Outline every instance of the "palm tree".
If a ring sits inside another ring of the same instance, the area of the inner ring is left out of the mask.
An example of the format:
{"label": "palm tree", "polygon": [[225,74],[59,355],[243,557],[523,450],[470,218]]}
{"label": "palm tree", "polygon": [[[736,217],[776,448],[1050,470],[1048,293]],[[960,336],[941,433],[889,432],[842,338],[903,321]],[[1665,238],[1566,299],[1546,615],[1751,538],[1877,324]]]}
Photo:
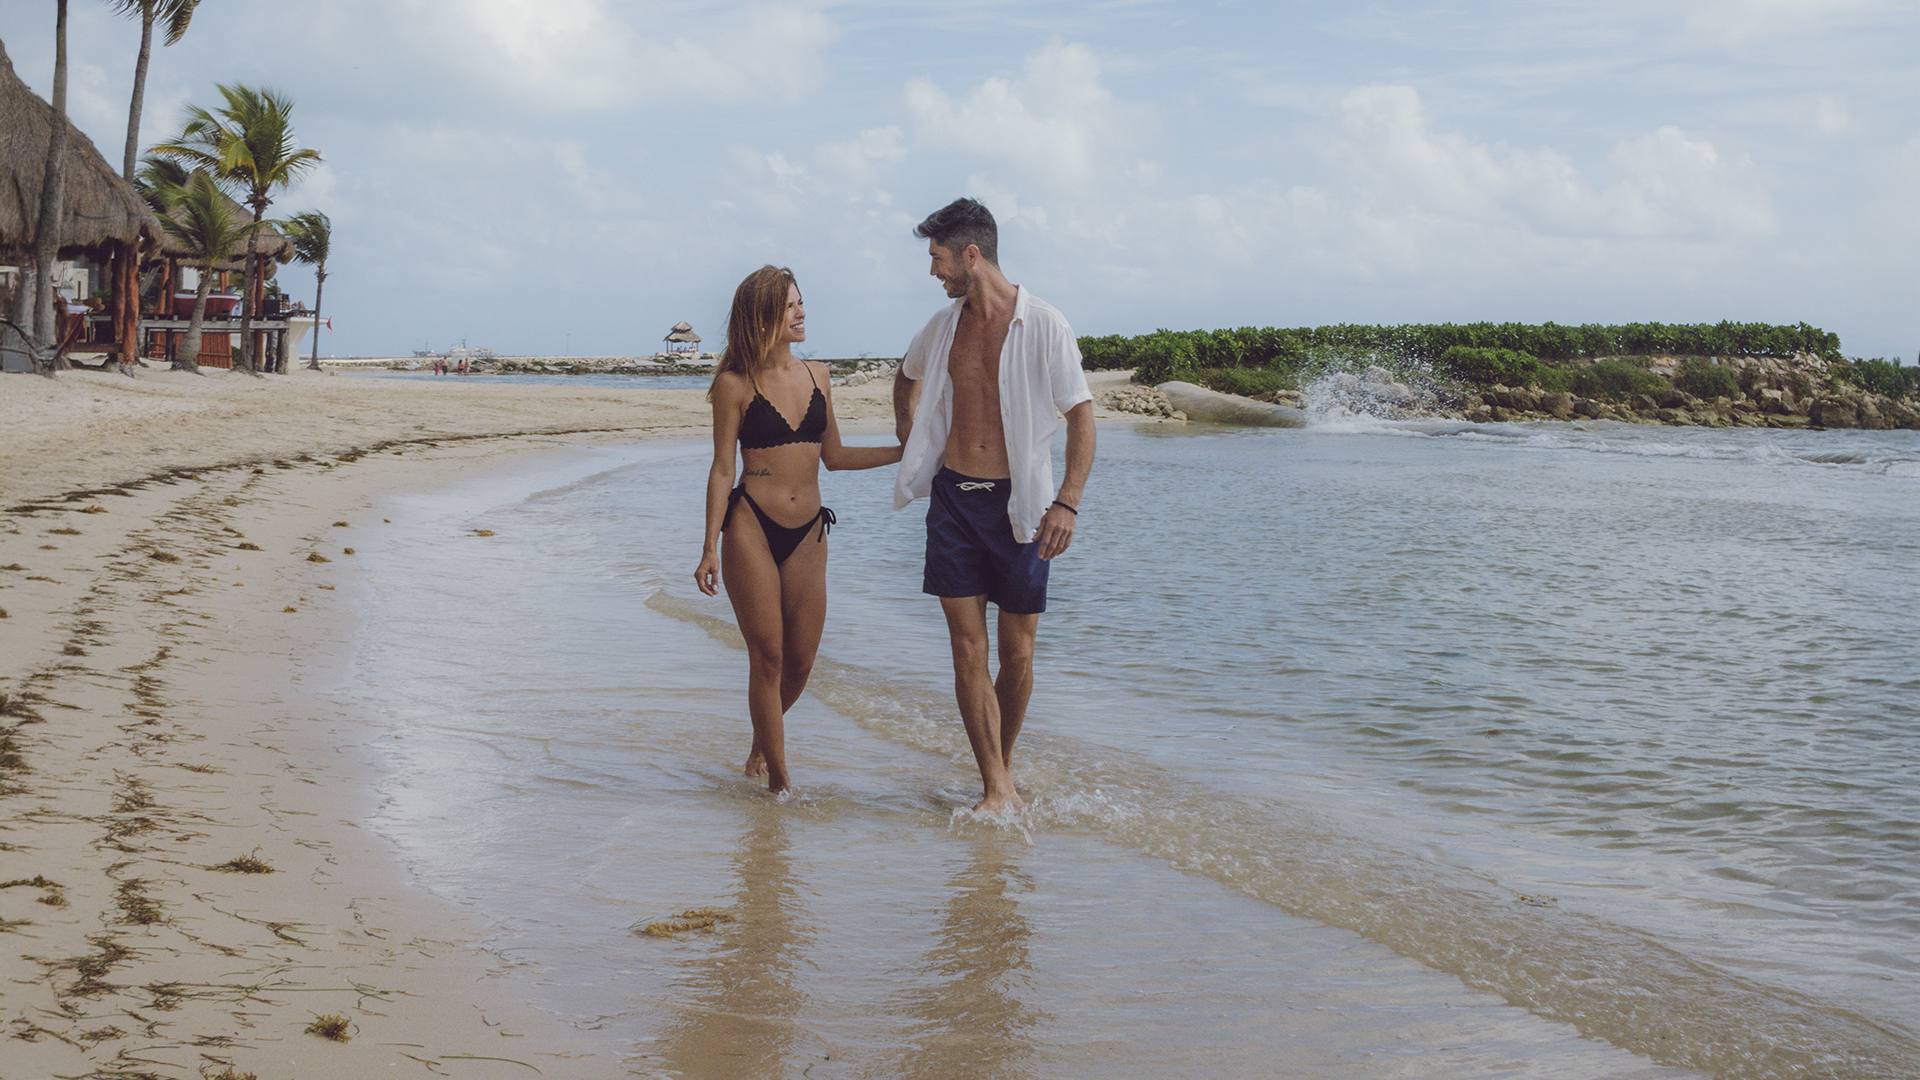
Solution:
{"label": "palm tree", "polygon": [[189,109],[188,120],[175,140],[153,147],[153,153],[178,159],[244,191],[243,201],[252,208],[255,229],[247,234],[247,296],[240,328],[245,369],[256,372],[251,326],[261,298],[259,283],[266,281],[257,254],[258,228],[271,201],[270,191],[288,184],[322,160],[317,151],[295,145],[290,120],[292,100],[274,92],[238,84],[218,87],[227,104],[216,113],[195,106]]}
{"label": "palm tree", "polygon": [[322,290],[327,274],[325,268],[330,246],[330,221],[323,212],[311,211],[294,215],[282,224],[294,246],[296,261],[315,266],[316,288],[312,356],[308,367],[312,370],[321,370],[317,357],[319,343]]}
{"label": "palm tree", "polygon": [[167,213],[178,190],[186,187],[191,177],[187,169],[174,160],[149,155],[141,159],[139,168],[131,182],[157,216]]}
{"label": "palm tree", "polygon": [[33,306],[33,329],[35,337],[42,347],[52,346],[57,335],[58,322],[53,317],[53,265],[57,257],[63,216],[69,127],[66,108],[68,71],[67,44],[67,0],[58,0],[56,18],[56,58],[51,103],[54,114],[49,150],[46,161],[33,250],[34,295]]}
{"label": "palm tree", "polygon": [[153,29],[157,20],[166,23],[165,45],[179,43],[187,30],[199,0],[108,0],[109,5],[121,13],[140,20],[142,31],[134,78],[124,156],[123,177],[130,181],[134,180],[139,131],[143,109],[144,89],[152,46]]}
{"label": "palm tree", "polygon": [[158,215],[162,227],[186,249],[188,259],[199,270],[196,296],[186,335],[171,366],[176,370],[196,371],[207,298],[217,264],[230,259],[243,240],[253,233],[258,226],[235,219],[230,203],[207,173],[196,170],[183,186],[166,185],[155,188],[164,208]]}

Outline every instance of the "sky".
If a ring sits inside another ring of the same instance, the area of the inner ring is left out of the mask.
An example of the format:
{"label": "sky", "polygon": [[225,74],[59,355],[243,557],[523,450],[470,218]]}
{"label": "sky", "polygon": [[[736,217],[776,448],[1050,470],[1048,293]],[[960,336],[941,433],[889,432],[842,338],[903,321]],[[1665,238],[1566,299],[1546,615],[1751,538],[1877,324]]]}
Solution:
{"label": "sky", "polygon": [[[274,217],[317,208],[334,223],[321,355],[388,355],[464,343],[512,355],[648,355],[680,319],[718,349],[734,286],[762,263],[791,266],[805,293],[812,355],[894,357],[945,300],[913,225],[957,196],[980,198],[998,217],[1005,273],[1062,311],[1080,334],[1349,322],[1805,322],[1838,333],[1847,355],[1915,360],[1920,343],[1920,0],[1476,0],[1368,3],[1175,0],[993,0],[728,3],[630,0],[203,0],[184,41],[153,50],[141,144],[171,137],[188,105],[217,105],[219,83],[269,87],[292,97],[297,138],[325,163],[275,199]],[[139,28],[100,0],[70,0],[70,116],[119,164]],[[48,97],[54,60],[52,0],[8,0],[0,34],[23,80]],[[280,271],[281,286],[312,304],[312,272],[295,264]]]}

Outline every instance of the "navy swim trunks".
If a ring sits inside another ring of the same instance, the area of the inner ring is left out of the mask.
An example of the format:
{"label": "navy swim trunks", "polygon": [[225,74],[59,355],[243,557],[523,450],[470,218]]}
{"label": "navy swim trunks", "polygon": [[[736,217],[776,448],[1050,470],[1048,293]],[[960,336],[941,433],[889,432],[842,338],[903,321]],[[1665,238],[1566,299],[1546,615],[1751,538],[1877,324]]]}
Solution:
{"label": "navy swim trunks", "polygon": [[942,467],[933,479],[927,519],[927,542],[923,592],[948,599],[984,595],[1005,613],[1037,614],[1045,611],[1049,563],[1038,558],[1039,540],[1022,545],[1015,539],[1008,513],[1011,479],[974,479]]}

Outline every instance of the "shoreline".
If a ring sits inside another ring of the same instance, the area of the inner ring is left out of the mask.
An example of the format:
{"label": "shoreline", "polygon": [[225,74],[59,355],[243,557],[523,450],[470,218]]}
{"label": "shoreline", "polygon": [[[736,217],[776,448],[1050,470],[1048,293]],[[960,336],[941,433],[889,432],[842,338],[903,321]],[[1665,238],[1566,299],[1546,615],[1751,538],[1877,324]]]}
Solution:
{"label": "shoreline", "polygon": [[[478,947],[487,930],[475,914],[414,884],[391,842],[364,826],[375,809],[376,723],[325,697],[354,653],[352,536],[378,526],[369,509],[384,492],[436,486],[544,448],[550,441],[517,437],[383,451],[353,463],[234,464],[173,473],[7,511],[4,596],[6,657],[0,679],[9,767],[0,777],[0,880],[0,913],[12,948],[1,998],[13,1065],[25,1075],[79,1075],[107,1069],[184,1079],[231,1067],[233,1076],[358,1076],[412,1064],[444,1076],[493,1076],[515,1061],[551,1076],[608,1076],[615,1063],[582,1053],[579,1035],[516,992],[508,963]],[[346,1020],[345,1043],[308,1032],[328,1016]]]}
{"label": "shoreline", "polygon": [[[26,1075],[89,1075],[107,1071],[162,1077],[367,1075],[399,1067],[437,1075],[607,1077],[625,1066],[584,1048],[590,1039],[532,1005],[507,961],[484,950],[480,917],[413,882],[393,843],[369,830],[379,749],[374,721],[325,696],[354,652],[354,537],[382,527],[372,508],[383,495],[439,488],[554,449],[708,434],[710,412],[701,390],[494,386],[338,378],[308,370],[289,376],[71,371],[53,377],[0,379],[0,419],[11,434],[0,460],[0,930],[8,949],[0,998],[12,1065]],[[891,432],[890,383],[835,388],[836,412],[850,434]],[[346,1021],[345,1043],[307,1031],[329,1016]]]}

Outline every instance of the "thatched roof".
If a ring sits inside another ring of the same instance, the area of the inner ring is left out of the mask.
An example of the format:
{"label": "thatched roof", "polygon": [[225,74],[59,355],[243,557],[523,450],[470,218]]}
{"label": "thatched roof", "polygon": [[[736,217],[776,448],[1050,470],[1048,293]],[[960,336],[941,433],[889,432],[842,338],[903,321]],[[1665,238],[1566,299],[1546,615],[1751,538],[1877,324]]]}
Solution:
{"label": "thatched roof", "polygon": [[[0,251],[21,255],[32,250],[46,162],[53,135],[54,110],[19,79],[4,48],[0,43]],[[85,252],[101,258],[110,244],[128,242],[142,234],[156,238],[161,230],[142,198],[106,161],[89,138],[68,122],[68,155],[60,249],[64,253]]]}
{"label": "thatched roof", "polygon": [[675,324],[664,340],[668,342],[681,343],[698,343],[702,340],[693,330],[689,323],[682,321]]}
{"label": "thatched roof", "polygon": [[[284,264],[293,261],[295,250],[292,241],[272,226],[269,218],[262,223],[258,249],[263,258],[278,264]],[[218,194],[231,218],[237,222],[251,221],[252,211],[230,198],[223,192]],[[175,258],[186,258],[186,253],[182,244],[169,233],[163,233],[160,244],[160,254]],[[236,271],[245,269],[246,258],[244,242],[233,259],[215,265],[216,270]],[[182,220],[176,210],[175,220]]]}

